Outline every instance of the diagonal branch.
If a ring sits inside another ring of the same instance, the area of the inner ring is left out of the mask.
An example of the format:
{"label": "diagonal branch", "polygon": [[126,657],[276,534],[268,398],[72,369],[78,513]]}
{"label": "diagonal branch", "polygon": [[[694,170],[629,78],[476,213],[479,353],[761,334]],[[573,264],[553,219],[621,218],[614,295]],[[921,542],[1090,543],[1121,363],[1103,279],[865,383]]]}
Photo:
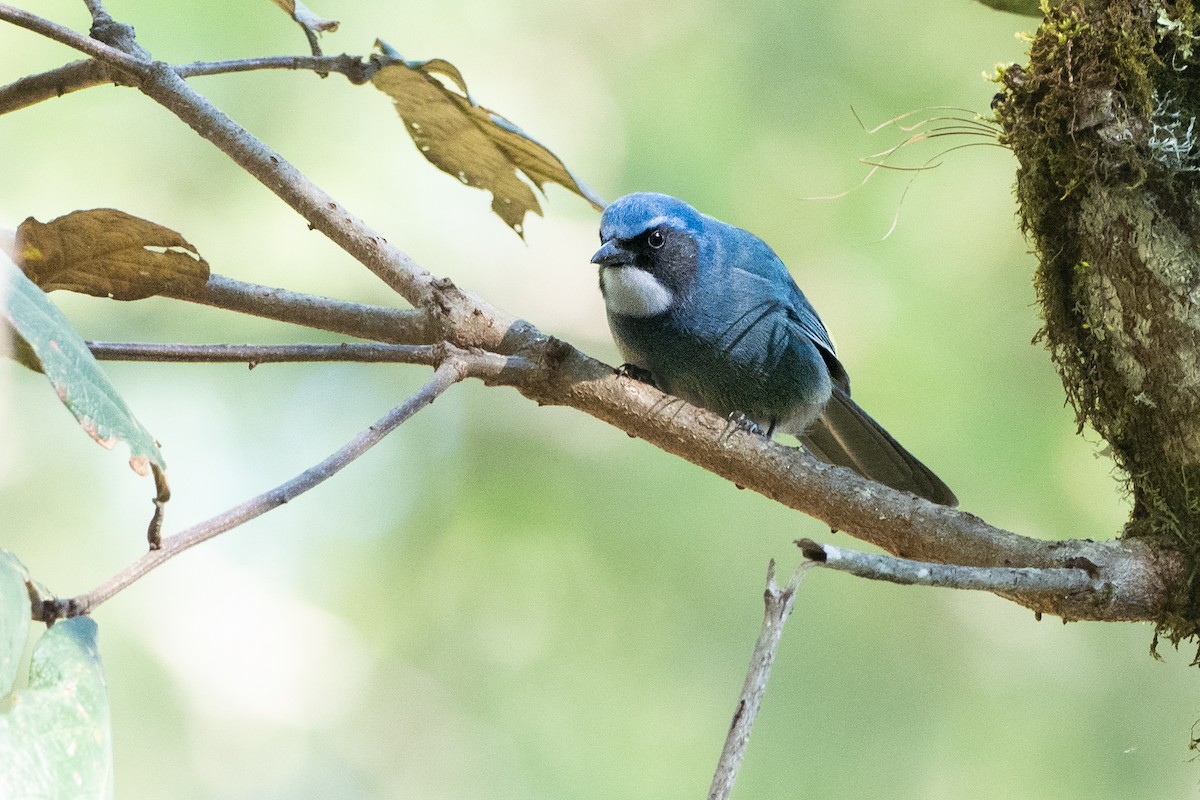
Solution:
{"label": "diagonal branch", "polygon": [[90,37],[84,36],[71,29],[29,12],[0,2],[0,19],[76,49],[105,63],[136,75],[143,74],[146,63],[116,48]]}
{"label": "diagonal branch", "polygon": [[418,392],[320,463],[291,479],[223,513],[163,539],[160,549],[151,550],[113,577],[86,594],[65,600],[47,599],[34,604],[34,617],[46,621],[85,614],[172,557],[194,546],[256,518],[292,500],[328,479],[347,466],[457,382],[470,375],[472,369],[461,360],[451,357],[441,364],[430,381]]}
{"label": "diagonal branch", "polygon": [[782,590],[776,583],[774,577],[775,564],[773,560],[769,564],[764,600],[765,610],[761,631],[754,648],[744,684],[708,795],[709,800],[727,800],[745,757],[745,751],[766,689],[781,640],[784,626],[793,609],[797,591],[804,575],[814,562],[806,562],[799,567]]}

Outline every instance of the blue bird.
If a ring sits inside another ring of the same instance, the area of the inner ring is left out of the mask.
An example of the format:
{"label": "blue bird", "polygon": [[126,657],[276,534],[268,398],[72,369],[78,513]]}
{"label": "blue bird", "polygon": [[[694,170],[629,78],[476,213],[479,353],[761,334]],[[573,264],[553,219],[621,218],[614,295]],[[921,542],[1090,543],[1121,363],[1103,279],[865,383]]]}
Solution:
{"label": "blue bird", "polygon": [[590,260],[599,267],[599,280],[613,337],[627,363],[648,373],[659,389],[717,413],[748,419],[769,436],[779,432],[794,435],[816,457],[892,487],[950,507],[958,504],[954,493],[850,398],[849,379],[824,325],[775,252],[754,234],[703,214],[679,199],[656,193],[634,193],[617,199],[603,211],[600,230],[601,247]]}

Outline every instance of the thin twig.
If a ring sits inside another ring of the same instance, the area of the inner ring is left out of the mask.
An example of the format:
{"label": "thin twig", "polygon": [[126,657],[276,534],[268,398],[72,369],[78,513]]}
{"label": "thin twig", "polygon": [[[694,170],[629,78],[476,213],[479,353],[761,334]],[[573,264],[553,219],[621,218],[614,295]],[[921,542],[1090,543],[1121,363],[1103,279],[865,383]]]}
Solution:
{"label": "thin twig", "polygon": [[278,196],[312,225],[373,272],[414,306],[425,306],[435,279],[408,255],[390,243],[279,155],[196,92],[164,63],[150,66],[138,88],[180,118]]}
{"label": "thin twig", "polygon": [[[85,59],[33,75],[24,77],[0,88],[0,115],[24,108],[86,88],[122,81],[121,74],[111,69],[107,64],[91,59]],[[177,74],[184,78],[236,73],[261,70],[304,70],[321,74],[336,73],[344,75],[354,86],[368,82],[378,67],[368,60],[346,54],[316,58],[311,56],[277,56],[221,61],[195,62],[171,67]]]}
{"label": "thin twig", "polygon": [[774,581],[775,564],[773,560],[769,564],[766,589],[764,593],[765,612],[762,627],[751,658],[749,667],[722,753],[719,759],[708,796],[709,800],[726,800],[729,796],[745,756],[746,747],[769,680],[781,639],[784,625],[793,610],[796,593],[805,572],[814,563],[810,561],[799,566],[782,591]]}
{"label": "thin twig", "polygon": [[88,593],[66,600],[51,599],[42,601],[40,609],[35,608],[35,616],[45,621],[85,614],[133,583],[170,558],[194,546],[245,523],[291,501],[334,475],[379,442],[397,427],[432,402],[452,385],[468,376],[469,370],[463,362],[451,357],[439,366],[431,380],[415,394],[323,461],[295,477],[225,512],[168,537],[163,538],[159,549],[151,550],[119,573]]}
{"label": "thin twig", "polygon": [[352,84],[359,85],[367,83],[380,67],[368,60],[347,54],[334,56],[274,56],[222,61],[195,62],[174,66],[173,70],[181,77],[186,78],[262,70],[301,70],[327,74],[333,72],[344,75]]}
{"label": "thin twig", "polygon": [[442,339],[437,325],[425,311],[355,303],[247,282],[212,273],[205,285],[198,287],[173,286],[166,289],[163,294],[174,298],[374,341],[397,344],[432,344]]}
{"label": "thin twig", "polygon": [[321,362],[388,363],[437,366],[451,358],[462,364],[468,375],[492,383],[504,376],[505,382],[514,381],[513,375],[527,374],[536,367],[525,357],[508,356],[477,350],[465,350],[444,342],[434,345],[393,345],[373,343],[299,344],[274,345],[266,344],[244,344],[119,343],[88,341],[87,345],[97,360],[168,363],[247,363],[251,368],[268,363],[306,363]]}
{"label": "thin twig", "polygon": [[4,21],[26,29],[73,48],[113,66],[137,74],[144,73],[148,65],[140,60],[104,43],[29,12],[0,2],[0,21]]}
{"label": "thin twig", "polygon": [[907,585],[917,585],[1018,594],[1026,597],[1041,594],[1065,594],[1077,592],[1102,592],[1106,586],[1098,574],[1096,565],[1082,558],[1072,559],[1061,568],[974,567],[931,563],[878,554],[870,554],[815,542],[809,539],[801,539],[796,542],[806,557],[819,566],[846,572],[861,577]]}
{"label": "thin twig", "polygon": [[[445,348],[435,345],[403,345],[368,343],[308,344],[204,344],[149,343],[86,341],[89,348],[97,360],[178,363],[247,363],[252,367],[265,363],[316,362],[395,363],[434,365],[444,360]],[[504,357],[486,353],[503,363]]]}

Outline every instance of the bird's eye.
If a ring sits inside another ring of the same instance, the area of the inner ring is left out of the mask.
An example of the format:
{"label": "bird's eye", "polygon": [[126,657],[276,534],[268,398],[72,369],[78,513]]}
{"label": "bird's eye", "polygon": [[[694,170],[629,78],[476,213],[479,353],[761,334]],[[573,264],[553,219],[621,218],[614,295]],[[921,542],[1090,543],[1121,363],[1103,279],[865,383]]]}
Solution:
{"label": "bird's eye", "polygon": [[648,246],[653,249],[660,249],[665,243],[665,236],[661,230],[655,229],[648,234],[647,241]]}

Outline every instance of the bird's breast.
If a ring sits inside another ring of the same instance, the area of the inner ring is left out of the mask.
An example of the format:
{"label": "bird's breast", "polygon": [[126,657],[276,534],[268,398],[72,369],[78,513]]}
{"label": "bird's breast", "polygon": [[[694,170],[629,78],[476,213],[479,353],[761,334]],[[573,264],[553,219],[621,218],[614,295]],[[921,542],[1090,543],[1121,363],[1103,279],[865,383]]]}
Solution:
{"label": "bird's breast", "polygon": [[711,325],[677,309],[656,318],[614,315],[610,307],[609,322],[616,340],[626,360],[651,372],[660,388],[720,414],[741,411],[755,421],[771,423],[795,416],[805,418],[801,424],[809,422],[828,398],[831,388],[829,374],[817,350],[805,337],[794,335],[782,318],[759,318],[755,325]]}
{"label": "bird's breast", "polygon": [[674,302],[674,295],[664,284],[647,271],[633,266],[602,267],[600,271],[600,285],[609,313],[634,318],[644,318],[657,316],[667,311]]}

